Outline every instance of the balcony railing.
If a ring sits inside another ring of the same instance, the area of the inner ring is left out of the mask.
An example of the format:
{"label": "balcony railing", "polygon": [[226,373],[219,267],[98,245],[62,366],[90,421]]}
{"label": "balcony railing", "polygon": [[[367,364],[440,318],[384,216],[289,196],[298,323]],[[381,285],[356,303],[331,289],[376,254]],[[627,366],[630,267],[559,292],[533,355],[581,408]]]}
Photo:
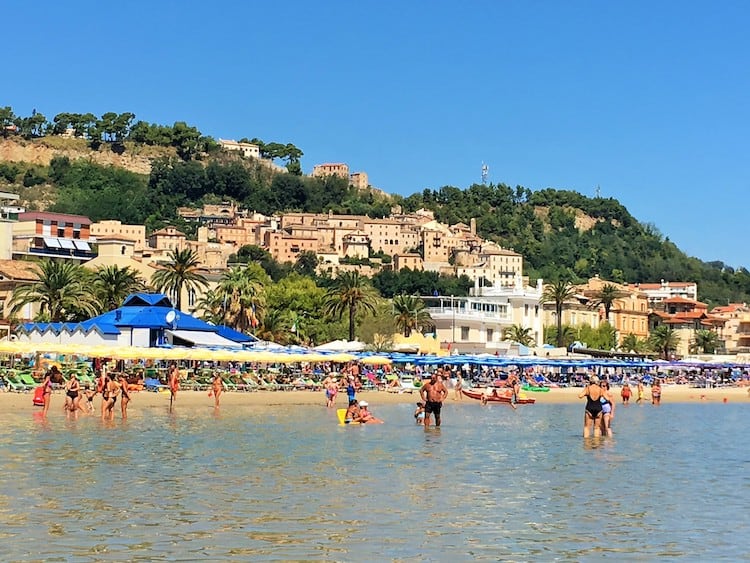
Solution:
{"label": "balcony railing", "polygon": [[31,254],[41,256],[59,257],[82,260],[89,260],[94,258],[98,255],[92,252],[75,249],[62,249],[46,248],[30,247],[27,252],[21,251],[14,251],[15,254]]}

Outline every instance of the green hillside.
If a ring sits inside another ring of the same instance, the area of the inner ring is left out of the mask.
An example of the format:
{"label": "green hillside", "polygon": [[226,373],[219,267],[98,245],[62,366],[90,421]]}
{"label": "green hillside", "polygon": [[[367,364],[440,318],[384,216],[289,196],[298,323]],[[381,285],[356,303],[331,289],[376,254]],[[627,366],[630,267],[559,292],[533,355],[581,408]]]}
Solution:
{"label": "green hillside", "polygon": [[[152,230],[171,223],[192,234],[193,225],[183,224],[177,216],[176,207],[235,200],[241,207],[266,214],[283,211],[328,212],[386,216],[395,203],[412,212],[423,207],[434,211],[437,220],[451,224],[476,218],[478,234],[524,255],[526,271],[530,278],[583,280],[594,275],[618,282],[694,281],[699,285],[700,298],[712,305],[750,301],[750,274],[745,268],[733,269],[720,262],[705,262],[686,255],[652,225],[640,223],[614,198],[589,198],[576,192],[550,189],[533,192],[520,186],[474,185],[464,189],[448,186],[403,197],[353,189],[345,179],[304,177],[298,162],[303,152],[292,144],[268,143],[255,139],[264,157],[286,163],[287,173],[275,171],[259,162],[219,151],[215,142],[181,121],[171,127],[134,121],[134,114],[104,114],[100,119],[90,114],[59,114],[49,123],[41,114],[19,119],[10,108],[0,108],[3,137],[17,137],[21,143],[48,139],[49,146],[74,144],[84,157],[56,156],[48,164],[25,162],[0,162],[0,190],[18,193],[29,208],[88,215],[93,221],[113,218],[128,223],[142,223]],[[150,172],[141,174],[113,165],[96,164],[94,156],[101,157],[102,151],[142,155]],[[66,130],[73,131],[78,138],[61,141],[54,135]]]}

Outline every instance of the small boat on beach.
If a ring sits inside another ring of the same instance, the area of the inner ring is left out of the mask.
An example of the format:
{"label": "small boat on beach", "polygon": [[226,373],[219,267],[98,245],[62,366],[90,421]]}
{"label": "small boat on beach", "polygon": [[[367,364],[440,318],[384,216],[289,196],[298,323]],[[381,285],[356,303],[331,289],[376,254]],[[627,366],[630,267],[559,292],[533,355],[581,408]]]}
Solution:
{"label": "small boat on beach", "polygon": [[[512,401],[512,390],[509,388],[495,388],[492,389],[490,394],[486,394],[486,389],[480,388],[463,389],[462,393],[466,396],[473,399],[480,400],[485,396],[487,402],[497,402],[510,404]],[[536,399],[529,397],[523,392],[519,394],[516,404],[534,404]]]}

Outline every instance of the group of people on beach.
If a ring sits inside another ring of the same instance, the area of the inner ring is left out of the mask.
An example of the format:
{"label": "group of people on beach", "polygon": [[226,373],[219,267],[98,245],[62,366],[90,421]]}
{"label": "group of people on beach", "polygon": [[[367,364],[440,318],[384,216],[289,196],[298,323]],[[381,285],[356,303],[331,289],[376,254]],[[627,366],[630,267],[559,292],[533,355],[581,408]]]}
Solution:
{"label": "group of people on beach", "polygon": [[97,370],[94,390],[82,385],[75,373],[72,373],[66,381],[57,366],[53,366],[46,372],[40,387],[42,398],[42,416],[47,416],[50,407],[53,385],[62,383],[65,396],[64,411],[66,415],[76,417],[81,413],[87,415],[92,414],[95,410],[93,403],[94,398],[97,394],[101,394],[101,420],[113,420],[115,404],[120,400],[122,418],[126,420],[128,405],[131,399],[131,393],[127,380],[123,374],[109,374],[104,370]]}

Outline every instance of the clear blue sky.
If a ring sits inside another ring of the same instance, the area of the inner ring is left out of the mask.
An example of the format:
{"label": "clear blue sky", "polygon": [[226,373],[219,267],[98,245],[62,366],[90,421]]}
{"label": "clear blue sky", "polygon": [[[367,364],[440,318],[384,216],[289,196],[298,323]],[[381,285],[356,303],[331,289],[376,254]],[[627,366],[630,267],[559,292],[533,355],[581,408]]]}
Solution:
{"label": "clear blue sky", "polygon": [[641,1],[366,1],[206,2],[153,0],[149,2],[6,2],[3,9],[4,70],[0,79],[0,105],[11,105],[17,114],[28,115],[34,107],[50,118],[60,111],[134,112],[138,119],[162,123],[184,120],[216,138],[258,137],[266,141],[292,142],[304,151],[303,168],[308,173],[317,162],[344,162],[368,173],[372,184],[392,193],[405,194],[450,184],[462,188],[480,180],[482,160],[490,166],[490,181],[529,187],[571,189],[593,197],[597,184],[603,196],[617,197],[641,221],[651,223],[689,254],[735,266],[750,264],[747,254],[748,135],[750,131],[749,4],[745,2]]}

